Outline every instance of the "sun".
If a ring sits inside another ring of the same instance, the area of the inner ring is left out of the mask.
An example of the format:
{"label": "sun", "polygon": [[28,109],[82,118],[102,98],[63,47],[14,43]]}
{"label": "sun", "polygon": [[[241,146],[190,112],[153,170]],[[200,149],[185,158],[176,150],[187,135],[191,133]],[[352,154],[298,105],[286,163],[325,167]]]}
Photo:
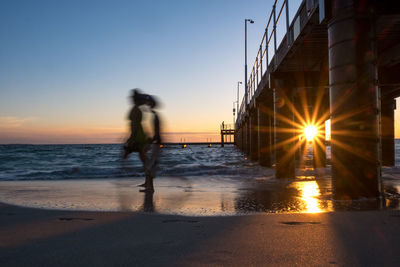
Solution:
{"label": "sun", "polygon": [[309,141],[313,141],[315,137],[318,133],[318,130],[316,126],[312,125],[307,125],[304,129],[304,134],[308,142]]}

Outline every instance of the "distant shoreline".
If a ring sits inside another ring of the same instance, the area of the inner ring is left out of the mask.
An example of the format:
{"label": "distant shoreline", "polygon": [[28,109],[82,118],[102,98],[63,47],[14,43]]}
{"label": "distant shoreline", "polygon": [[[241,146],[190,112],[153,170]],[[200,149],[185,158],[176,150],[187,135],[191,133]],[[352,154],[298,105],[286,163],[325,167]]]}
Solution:
{"label": "distant shoreline", "polygon": [[[120,144],[121,145],[124,143],[120,142],[122,143],[115,142],[117,143],[53,143],[55,144],[47,143],[39,144],[19,143],[8,143],[0,144],[0,146],[9,146],[16,145],[14,146],[23,145],[39,146],[42,145],[84,145],[82,146],[89,145],[116,145]],[[164,145],[180,145],[184,144],[189,145],[209,145],[207,144],[215,145],[219,145],[222,143],[220,142],[207,142],[201,141],[203,142],[166,142],[161,144]],[[234,144],[231,142],[225,142],[224,145],[229,145]],[[395,141],[400,139],[400,138],[395,138]]]}
{"label": "distant shoreline", "polygon": [[[15,143],[11,143],[9,144],[0,144],[0,146],[38,146],[63,145],[74,145],[78,146],[93,145],[113,145],[124,144],[122,143],[71,143],[61,144],[63,143],[57,144],[41,144]],[[209,145],[207,144],[215,145],[219,145],[222,143],[220,142],[166,142],[161,144],[166,146],[171,145],[180,145],[184,144],[189,145]],[[230,142],[226,142],[223,144],[228,145],[232,145],[235,143]]]}

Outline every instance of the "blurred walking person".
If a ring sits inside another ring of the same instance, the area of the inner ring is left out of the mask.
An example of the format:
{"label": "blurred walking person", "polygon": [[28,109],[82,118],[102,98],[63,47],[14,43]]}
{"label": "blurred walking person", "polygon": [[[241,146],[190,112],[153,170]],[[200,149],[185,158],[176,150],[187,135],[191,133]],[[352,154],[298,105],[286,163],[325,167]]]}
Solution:
{"label": "blurred walking person", "polygon": [[128,119],[130,122],[130,129],[131,133],[129,137],[123,147],[124,151],[122,157],[124,160],[133,152],[139,152],[139,157],[142,162],[144,168],[146,165],[146,151],[148,148],[147,146],[149,142],[148,138],[144,132],[142,124],[142,118],[143,116],[141,111],[140,106],[146,104],[146,100],[137,88],[132,90],[131,98],[133,106],[129,114]]}
{"label": "blurred walking person", "polygon": [[160,128],[160,120],[158,115],[154,108],[158,105],[153,97],[149,96],[147,103],[151,109],[153,116],[153,125],[154,135],[149,145],[149,149],[148,156],[146,159],[145,170],[146,180],[143,186],[146,188],[141,192],[150,191],[154,192],[153,180],[156,174],[160,152],[161,141]]}

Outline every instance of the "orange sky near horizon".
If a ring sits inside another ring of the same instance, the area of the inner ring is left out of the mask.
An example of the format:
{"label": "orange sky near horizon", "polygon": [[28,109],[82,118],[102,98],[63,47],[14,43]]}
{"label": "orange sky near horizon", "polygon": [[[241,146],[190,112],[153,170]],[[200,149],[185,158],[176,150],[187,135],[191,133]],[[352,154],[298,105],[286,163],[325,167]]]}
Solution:
{"label": "orange sky near horizon", "polygon": [[[22,118],[16,117],[0,117],[0,143],[5,144],[78,144],[101,143],[123,143],[129,135],[128,121],[122,119],[118,122],[112,125],[88,124],[92,126],[70,122],[52,123],[43,121],[39,118],[31,117]],[[179,142],[183,141],[190,142],[220,142],[219,127],[218,123],[208,124],[206,120],[184,120],[166,125],[167,121],[162,113],[161,118],[164,123],[163,134],[163,138],[164,142]],[[400,138],[400,108],[395,110],[395,138]],[[146,132],[151,136],[150,117],[144,109],[144,127]],[[172,127],[178,130],[173,132]],[[396,99],[397,104],[400,99]],[[197,128],[197,132],[192,130]],[[233,122],[224,122],[228,124]]]}
{"label": "orange sky near horizon", "polygon": [[[57,144],[90,143],[123,143],[129,134],[127,115],[131,107],[129,97],[131,88],[140,87],[143,93],[154,95],[159,99],[158,106],[165,142],[178,142],[183,139],[188,142],[220,141],[219,131],[222,120],[227,124],[233,124],[232,107],[241,103],[244,95],[244,18],[252,18],[255,22],[248,26],[247,42],[249,74],[254,63],[265,28],[268,17],[273,7],[274,0],[222,1],[205,0],[201,1],[78,1],[40,1],[21,0],[2,2],[0,32],[4,39],[0,53],[0,144]],[[289,6],[289,16],[291,21],[302,1],[292,0]],[[278,45],[287,32],[283,20],[277,26]],[[396,114],[395,136],[400,139],[400,104]],[[144,121],[149,124],[149,112],[144,112]]]}
{"label": "orange sky near horizon", "polygon": [[[5,144],[77,144],[100,143],[123,143],[129,135],[129,131],[128,122],[112,125],[100,125],[90,124],[90,126],[84,125],[80,123],[75,124],[71,123],[60,125],[56,123],[46,123],[37,118],[0,117],[0,143]],[[179,127],[177,131],[172,131],[166,127],[163,131],[163,140],[166,142],[179,142],[182,140],[189,142],[202,142],[211,141],[215,142],[220,140],[219,129],[218,124],[213,127],[208,127],[205,123],[201,125],[196,124],[198,131],[190,131],[190,126],[186,122],[184,127]],[[150,135],[152,131],[147,118],[144,124],[145,131]]]}

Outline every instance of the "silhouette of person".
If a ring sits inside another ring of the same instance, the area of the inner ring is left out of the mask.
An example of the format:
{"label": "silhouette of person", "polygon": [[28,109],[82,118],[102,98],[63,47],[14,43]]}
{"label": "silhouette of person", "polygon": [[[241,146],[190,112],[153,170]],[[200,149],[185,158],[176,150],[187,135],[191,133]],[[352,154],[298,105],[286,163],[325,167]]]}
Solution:
{"label": "silhouette of person", "polygon": [[145,191],[144,199],[143,204],[143,211],[146,212],[154,212],[155,208],[154,209],[153,194],[154,192],[149,191]]}
{"label": "silhouette of person", "polygon": [[133,89],[132,92],[131,98],[134,105],[129,114],[128,118],[130,121],[130,126],[131,134],[124,145],[124,152],[122,157],[125,159],[133,152],[139,152],[139,157],[144,167],[146,163],[146,153],[148,141],[148,137],[146,135],[143,130],[142,123],[142,112],[139,107],[142,105],[146,104],[146,100],[139,91],[138,89]]}
{"label": "silhouette of person", "polygon": [[160,153],[161,138],[160,131],[160,121],[159,117],[157,113],[154,109],[157,105],[155,99],[149,95],[148,97],[147,103],[151,109],[153,116],[153,123],[154,135],[151,141],[149,146],[150,154],[146,160],[145,171],[146,179],[143,185],[146,188],[141,192],[145,192],[149,191],[154,192],[153,179],[155,177]]}

